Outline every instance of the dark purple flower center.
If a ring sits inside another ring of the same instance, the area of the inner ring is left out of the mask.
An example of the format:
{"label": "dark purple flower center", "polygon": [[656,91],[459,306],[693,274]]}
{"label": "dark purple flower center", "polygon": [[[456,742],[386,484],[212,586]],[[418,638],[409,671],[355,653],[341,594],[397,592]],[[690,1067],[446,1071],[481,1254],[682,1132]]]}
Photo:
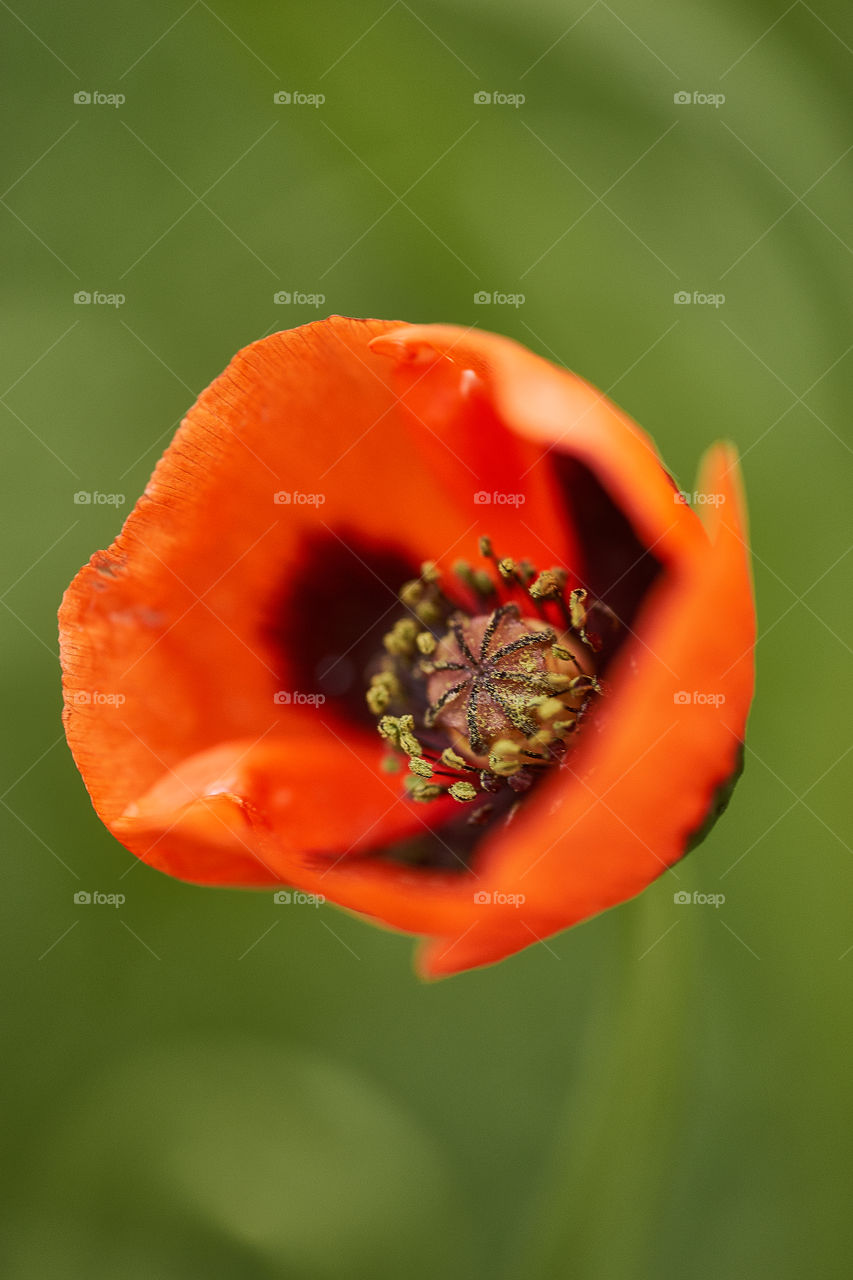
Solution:
{"label": "dark purple flower center", "polygon": [[531,563],[497,558],[488,538],[481,538],[480,549],[491,570],[477,569],[462,561],[454,567],[455,584],[446,588],[434,565],[424,564],[420,577],[404,584],[399,595],[404,611],[383,638],[383,651],[374,664],[366,701],[389,748],[387,767],[394,772],[408,756],[407,792],[414,801],[429,802],[448,795],[462,804],[477,802],[469,820],[479,824],[491,818],[495,796],[507,791],[520,795],[529,789],[540,775],[565,757],[594,698],[602,693],[597,660],[603,644],[593,625],[611,630],[617,625],[612,613],[580,587],[570,589],[568,572],[555,568],[539,574]]}

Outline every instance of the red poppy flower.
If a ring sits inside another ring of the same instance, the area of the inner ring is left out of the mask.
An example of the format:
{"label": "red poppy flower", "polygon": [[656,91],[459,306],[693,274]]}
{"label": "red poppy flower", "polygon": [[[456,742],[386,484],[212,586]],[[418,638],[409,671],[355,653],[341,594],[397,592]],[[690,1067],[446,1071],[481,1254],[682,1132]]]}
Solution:
{"label": "red poppy flower", "polygon": [[431,977],[493,962],[638,893],[684,854],[723,806],[737,771],[753,684],[754,615],[738,467],[731,446],[717,444],[706,457],[693,502],[678,493],[645,434],[600,392],[508,340],[474,330],[335,318],[263,339],[239,353],[189,413],[116,541],[80,571],[64,597],[60,619],[67,738],[98,814],[125,847],[155,868],[199,884],[254,887],[290,885],[425,939],[419,968]]}

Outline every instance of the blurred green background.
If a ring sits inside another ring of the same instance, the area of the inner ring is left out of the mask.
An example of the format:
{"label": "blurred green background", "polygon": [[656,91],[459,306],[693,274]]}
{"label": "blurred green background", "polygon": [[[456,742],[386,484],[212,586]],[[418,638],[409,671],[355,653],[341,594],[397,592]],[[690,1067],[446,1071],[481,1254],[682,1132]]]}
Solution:
{"label": "blurred green background", "polygon": [[[843,385],[851,364],[850,9],[840,1],[712,4],[387,0],[290,5],[172,0],[127,4],[19,0],[0,9],[4,70],[2,401],[3,417],[4,846],[4,1276],[29,1277],[581,1277],[848,1277],[851,1269],[851,850],[845,843],[849,729],[838,696],[848,658],[850,453]],[[631,903],[495,967],[424,987],[411,976],[411,942],[333,910],[274,906],[271,895],[194,889],[134,863],[95,818],[61,735],[55,611],[63,589],[91,552],[110,543],[184,411],[242,344],[332,312],[480,325],[512,336],[603,387],[651,432],[684,490],[707,443],[729,435],[745,455],[759,612],[758,685],[745,774],[725,820],[679,870],[678,888],[726,894],[723,907],[675,905],[671,875]],[[121,908],[74,904],[78,889],[126,895]],[[74,504],[75,491],[126,495],[124,506]],[[78,292],[125,296],[122,304],[74,302]],[[479,290],[524,301],[476,303]]]}

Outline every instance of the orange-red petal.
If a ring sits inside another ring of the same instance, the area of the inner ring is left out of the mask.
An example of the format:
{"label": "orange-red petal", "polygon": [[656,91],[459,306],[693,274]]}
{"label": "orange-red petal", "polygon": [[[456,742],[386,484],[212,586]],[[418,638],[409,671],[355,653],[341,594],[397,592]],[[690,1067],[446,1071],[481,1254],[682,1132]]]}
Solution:
{"label": "orange-red petal", "polygon": [[[96,808],[109,827],[137,855],[172,874],[204,883],[270,885],[285,881],[399,928],[431,936],[421,964],[432,975],[490,962],[638,892],[679,857],[733,766],[752,695],[753,611],[736,463],[727,448],[712,452],[704,480],[718,497],[706,527],[680,502],[649,440],[631,420],[588,384],[500,337],[445,327],[334,319],[262,340],[240,353],[192,409],[114,545],[85,566],[67,592],[60,615],[68,738]],[[391,549],[404,561],[475,557],[478,534],[488,532],[504,554],[570,564],[585,562],[584,531],[564,507],[561,462],[582,462],[662,568],[609,675],[610,690],[600,722],[508,828],[485,837],[471,874],[413,868],[380,854],[394,841],[440,825],[445,813],[401,800],[398,779],[381,774],[377,737],[336,717],[334,706],[309,713],[274,702],[275,691],[296,675],[268,614],[298,572],[311,536],[366,547],[365,572],[374,549]],[[322,502],[274,504],[275,491],[322,495]],[[682,690],[723,696],[724,702],[674,701]],[[516,503],[477,504],[480,492],[516,495]]]}

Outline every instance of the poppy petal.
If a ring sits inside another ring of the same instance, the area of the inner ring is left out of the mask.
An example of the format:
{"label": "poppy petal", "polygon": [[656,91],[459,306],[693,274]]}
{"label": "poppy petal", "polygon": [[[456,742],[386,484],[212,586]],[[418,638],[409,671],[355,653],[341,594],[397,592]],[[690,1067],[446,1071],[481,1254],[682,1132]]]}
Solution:
{"label": "poppy petal", "polygon": [[707,509],[708,549],[693,562],[690,572],[659,587],[636,623],[643,640],[618,658],[599,734],[584,739],[535,804],[521,813],[513,829],[487,839],[480,853],[484,889],[501,898],[524,895],[524,903],[494,919],[484,908],[465,938],[446,937],[429,942],[419,960],[425,973],[433,977],[491,961],[529,944],[533,933],[541,939],[637,894],[683,856],[720,788],[737,769],[753,687],[754,618],[741,484],[736,456],[731,446],[719,445],[710,451],[701,471],[700,488],[713,502]]}
{"label": "poppy petal", "polygon": [[[381,770],[382,745],[371,736],[353,745],[337,739],[307,718],[294,717],[287,729],[255,740],[226,742],[191,757],[161,776],[152,788],[114,821],[113,830],[137,856],[173,876],[199,883],[251,886],[290,883],[307,867],[324,871],[332,859],[358,856],[364,851],[411,835],[420,826],[397,787],[392,787]],[[360,785],[350,788],[343,805],[340,779],[347,755],[358,754]]]}
{"label": "poppy petal", "polygon": [[[503,338],[447,327],[335,318],[262,340],[240,353],[193,407],[112,548],[93,557],[67,591],[60,614],[67,736],[96,808],[110,829],[138,856],[173,875],[203,883],[257,886],[290,883],[399,929],[431,936],[420,964],[432,976],[490,962],[635,894],[682,855],[734,766],[752,691],[753,613],[737,465],[728,446],[711,451],[703,476],[716,501],[705,525],[680,501],[650,442],[635,424],[593,387]],[[347,670],[360,707],[362,667],[347,658],[393,614],[400,580],[422,561],[474,557],[484,531],[508,554],[566,564],[608,581],[626,579],[626,640],[607,672],[609,696],[572,753],[505,828],[486,831],[469,872],[406,864],[402,845],[424,833],[448,852],[445,823],[456,802],[416,806],[403,799],[398,779],[382,774],[379,737],[357,723],[342,691],[306,711],[289,694],[318,679],[328,646],[339,676]]]}
{"label": "poppy petal", "polygon": [[[430,547],[413,512],[413,497],[396,483],[407,444],[390,412],[396,398],[387,383],[387,362],[370,354],[366,341],[389,325],[339,319],[270,337],[240,353],[191,410],[111,549],[95,554],[67,590],[59,616],[68,739],[98,811],[108,824],[155,784],[162,772],[219,742],[257,736],[287,722],[293,708],[274,702],[277,691],[294,689],[292,665],[278,643],[275,612],[285,585],[304,561],[304,548],[319,527],[335,542],[335,530],[357,527],[367,547],[392,545],[402,563],[416,565]],[[457,537],[461,522],[442,496],[439,479],[418,472],[416,490],[435,515],[442,539]],[[399,582],[378,584],[385,612],[394,607]],[[365,503],[365,472],[384,495],[382,502]],[[357,467],[351,460],[353,439],[360,440]],[[275,493],[290,495],[290,504],[275,504]],[[324,501],[299,503],[298,498],[319,495]],[[372,564],[364,563],[364,575],[374,581]],[[300,600],[290,600],[291,611],[299,613]]]}
{"label": "poppy petal", "polygon": [[[547,475],[554,452],[582,460],[607,488],[618,507],[630,517],[644,546],[669,563],[681,560],[703,538],[696,515],[683,503],[674,501],[675,487],[648,437],[624,412],[593,386],[567,370],[559,369],[506,337],[444,325],[407,326],[377,336],[370,347],[398,360],[403,402],[438,431],[447,430],[442,423],[449,396],[436,396],[432,382],[440,377],[446,382],[450,366],[464,389],[475,377],[488,392],[494,427],[486,456],[499,453],[513,439],[516,453],[523,441],[529,470],[524,479],[529,485]],[[559,493],[551,485],[549,502],[542,507],[560,510]],[[471,437],[478,438],[476,418],[470,427]],[[454,433],[454,446],[460,443],[458,424]]]}

